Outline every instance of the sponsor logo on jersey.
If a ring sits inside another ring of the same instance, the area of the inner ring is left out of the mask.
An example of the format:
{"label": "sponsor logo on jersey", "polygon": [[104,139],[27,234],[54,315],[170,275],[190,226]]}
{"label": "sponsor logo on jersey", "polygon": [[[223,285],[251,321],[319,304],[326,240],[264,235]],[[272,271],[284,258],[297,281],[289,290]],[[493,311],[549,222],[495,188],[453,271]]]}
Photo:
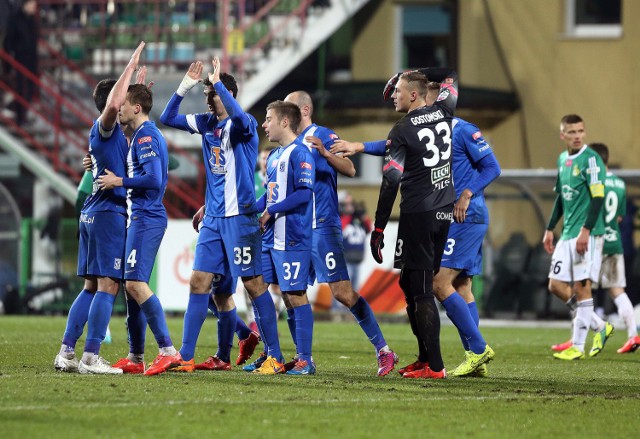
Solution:
{"label": "sponsor logo on jersey", "polygon": [[437,101],[442,101],[448,98],[450,94],[449,90],[445,89],[446,90],[442,90],[438,96]]}
{"label": "sponsor logo on jersey", "polygon": [[153,151],[151,151],[151,152],[143,154],[140,157],[140,159],[143,159],[151,157],[156,157],[156,153]]}
{"label": "sponsor logo on jersey", "polygon": [[213,133],[215,137],[221,137],[222,132],[222,128],[218,128],[216,129],[215,129]]}
{"label": "sponsor logo on jersey", "polygon": [[568,185],[563,185],[562,188],[562,195],[563,199],[567,201],[571,201],[576,197],[578,196],[579,192]]}
{"label": "sponsor logo on jersey", "polygon": [[451,212],[445,212],[440,211],[436,212],[436,219],[440,220],[444,220],[451,221],[453,218],[453,213]]}
{"label": "sponsor logo on jersey", "polygon": [[267,202],[275,202],[278,198],[278,184],[275,182],[269,182],[267,186]]}
{"label": "sponsor logo on jersey", "polygon": [[616,230],[606,225],[605,230],[604,237],[604,241],[609,242],[614,242],[618,241],[618,234]]}
{"label": "sponsor logo on jersey", "polygon": [[566,159],[565,164],[566,167],[570,167],[572,164],[572,159]]}
{"label": "sponsor logo on jersey", "polygon": [[311,163],[305,162],[301,162],[300,165],[301,168],[306,169],[312,170],[313,168]]}
{"label": "sponsor logo on jersey", "polygon": [[311,178],[300,178],[298,181],[299,183],[312,184],[312,182],[313,182]]}
{"label": "sponsor logo on jersey", "polygon": [[431,170],[431,178],[433,183],[446,179],[450,177],[450,165],[451,164],[447,163],[445,165],[438,168],[435,168]]}
{"label": "sponsor logo on jersey", "polygon": [[481,136],[482,138],[482,134],[481,131],[478,131],[473,134],[472,135],[473,140],[478,140]]}
{"label": "sponsor logo on jersey", "polygon": [[286,162],[281,162],[279,167],[279,171],[282,172],[284,172],[286,164]]}
{"label": "sponsor logo on jersey", "polygon": [[581,175],[580,174],[580,170],[578,166],[576,165],[575,164],[572,171],[572,175],[575,176]]}
{"label": "sponsor logo on jersey", "polygon": [[93,224],[95,219],[93,216],[89,217],[88,214],[81,214],[80,218],[80,222],[88,224]]}
{"label": "sponsor logo on jersey", "polygon": [[478,149],[478,151],[479,153],[484,151],[491,148],[490,147],[489,145],[485,143],[485,145]]}
{"label": "sponsor logo on jersey", "polygon": [[329,135],[330,139],[337,140],[335,139],[339,139],[339,136],[337,134],[333,133]]}
{"label": "sponsor logo on jersey", "polygon": [[152,137],[150,136],[146,136],[144,137],[143,137],[138,140],[138,144],[140,144],[147,143],[152,141]]}
{"label": "sponsor logo on jersey", "polygon": [[211,165],[210,169],[212,173],[217,175],[226,174],[226,170],[224,166],[225,162],[224,158],[224,154],[222,154],[221,146],[211,146],[211,155],[209,159],[209,164]]}
{"label": "sponsor logo on jersey", "polygon": [[[428,123],[445,118],[445,117],[441,110],[436,111],[432,112],[421,115],[416,116],[411,118],[411,121],[414,126],[416,125]],[[387,147],[390,143],[390,140],[387,140]]]}

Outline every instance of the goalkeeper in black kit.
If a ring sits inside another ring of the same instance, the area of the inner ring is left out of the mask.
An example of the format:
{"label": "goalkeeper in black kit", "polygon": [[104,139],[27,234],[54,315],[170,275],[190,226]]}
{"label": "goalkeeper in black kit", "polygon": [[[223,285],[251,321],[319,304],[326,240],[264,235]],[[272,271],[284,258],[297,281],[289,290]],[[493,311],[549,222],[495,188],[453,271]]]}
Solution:
{"label": "goalkeeper in black kit", "polygon": [[[422,378],[443,378],[447,376],[442,359],[439,340],[440,320],[433,292],[433,276],[438,272],[453,214],[453,206],[455,199],[451,169],[452,139],[452,119],[458,96],[458,85],[456,72],[449,69],[432,68],[402,73],[398,78],[393,77],[385,93],[389,94],[394,84],[392,97],[396,111],[407,114],[395,124],[388,136],[382,182],[375,220],[375,228],[371,236],[371,251],[378,264],[382,262],[383,232],[392,210],[399,186],[401,186],[400,221],[395,249],[394,267],[401,269],[400,284],[407,302],[407,313],[417,342],[427,348],[428,365]],[[428,107],[425,101],[428,81],[436,81],[442,83],[436,103]],[[493,357],[493,351],[487,346],[488,352],[481,354],[484,363]]]}

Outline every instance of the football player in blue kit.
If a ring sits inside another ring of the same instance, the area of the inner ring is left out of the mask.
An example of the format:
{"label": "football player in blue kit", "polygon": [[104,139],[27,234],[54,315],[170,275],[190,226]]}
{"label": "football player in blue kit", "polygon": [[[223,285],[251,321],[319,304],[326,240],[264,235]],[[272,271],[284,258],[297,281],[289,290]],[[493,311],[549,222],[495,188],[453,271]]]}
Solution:
{"label": "football player in blue kit", "polygon": [[[337,172],[349,177],[355,176],[355,169],[351,160],[332,154],[329,150],[338,136],[335,132],[323,126],[319,126],[312,122],[313,104],[311,97],[306,91],[296,91],[288,94],[284,101],[296,104],[301,110],[301,122],[298,139],[310,148],[316,164],[316,178],[314,186],[314,198],[312,263],[318,282],[327,282],[334,297],[350,310],[374,347],[378,364],[378,376],[384,376],[393,370],[398,359],[394,352],[389,349],[375,316],[366,300],[354,290],[348,275],[344,251],[342,231],[337,194]],[[292,311],[288,309],[289,319],[293,318]]]}
{"label": "football player in blue kit", "polygon": [[[134,73],[138,67],[139,58],[144,45],[143,41],[136,49],[124,71],[118,80],[104,80],[98,83],[94,91],[94,101],[101,114],[92,127],[89,140],[89,150],[93,165],[93,190],[85,202],[80,217],[80,236],[78,262],[78,275],[85,278],[84,288],[74,302],[69,312],[61,349],[54,362],[55,369],[62,371],[101,374],[122,374],[121,370],[113,367],[99,355],[100,346],[105,337],[113,306],[123,275],[123,262],[127,215],[126,192],[123,187],[112,191],[99,191],[98,178],[108,168],[124,174],[128,147],[128,143],[117,119],[120,106],[125,98],[128,86]],[[88,323],[88,333],[82,358],[79,363],[74,352],[75,345],[83,330],[85,323]]]}
{"label": "football player in blue kit", "polygon": [[[458,328],[465,352],[470,352],[470,341],[473,340],[477,350],[484,351],[486,344],[469,325],[473,322],[477,329],[480,322],[474,297],[471,290],[472,276],[481,274],[482,266],[482,242],[488,227],[488,214],[482,190],[500,175],[500,168],[490,146],[484,139],[479,129],[474,125],[454,116],[452,122],[452,171],[456,193],[456,201],[454,205],[454,221],[450,226],[439,272],[435,275],[433,283],[435,296],[442,302],[450,298],[445,305],[448,315]],[[331,151],[351,155],[358,152],[363,152],[374,155],[384,155],[386,141],[355,143],[338,140]],[[426,350],[423,343],[419,343],[419,353],[417,361],[398,370],[404,377],[411,378],[423,378],[428,364]],[[455,369],[448,374],[454,376],[465,370],[459,375],[487,376],[486,362],[474,368],[467,362],[474,359],[467,354],[465,360],[463,369]],[[440,88],[440,83],[429,82],[426,100],[427,106],[436,101]],[[396,75],[385,88],[384,98],[388,99],[390,91],[398,80]],[[459,296],[463,298],[469,313],[467,317],[464,305],[460,301]],[[464,334],[471,333],[471,337]]]}
{"label": "football player in blue kit", "polygon": [[[213,71],[204,82],[204,94],[210,113],[182,115],[178,113],[180,104],[186,93],[201,81],[202,62],[193,63],[161,115],[161,121],[166,125],[201,135],[207,182],[205,205],[193,217],[194,226],[199,232],[190,284],[190,296],[184,319],[182,354],[183,361],[177,370],[190,371],[196,368],[194,358],[196,343],[207,312],[210,288],[214,275],[222,275],[226,278],[240,277],[251,297],[263,341],[279,351],[276,314],[274,305],[263,278],[260,256],[261,238],[258,223],[254,182],[254,170],[258,154],[257,122],[252,116],[244,112],[236,101],[237,85],[233,76],[220,72],[220,62],[217,57],[212,60]],[[237,320],[237,312],[231,291],[222,288],[213,296],[218,309],[218,353],[204,362],[202,368],[225,370],[229,367],[232,342]]]}
{"label": "football player in blue kit", "polygon": [[127,202],[129,213],[125,253],[125,269],[124,276],[127,294],[137,302],[158,344],[159,352],[152,364],[145,370],[144,375],[156,375],[181,362],[180,354],[173,345],[166,322],[163,308],[158,298],[149,287],[148,283],[157,253],[167,226],[167,215],[162,201],[168,181],[168,156],[167,145],[164,137],[149,116],[153,103],[153,97],[149,88],[143,84],[134,84],[129,86],[124,102],[120,109],[119,115],[121,123],[126,124],[132,132],[127,160],[127,177],[122,177],[108,170],[97,179],[101,189],[106,190],[122,187],[127,188]]}
{"label": "football player in blue kit", "polygon": [[[268,105],[265,121],[262,125],[269,140],[280,146],[272,150],[267,159],[266,193],[256,203],[263,213],[259,220],[263,232],[262,241],[262,266],[266,282],[278,284],[292,310],[297,354],[295,366],[285,373],[292,375],[314,375],[316,370],[312,358],[313,314],[306,292],[311,266],[313,203],[313,192],[315,177],[315,162],[307,146],[297,139],[297,132],[301,117],[299,108],[295,104],[276,100]],[[268,356],[253,373],[262,374],[276,374],[285,372],[282,354],[267,342]]]}

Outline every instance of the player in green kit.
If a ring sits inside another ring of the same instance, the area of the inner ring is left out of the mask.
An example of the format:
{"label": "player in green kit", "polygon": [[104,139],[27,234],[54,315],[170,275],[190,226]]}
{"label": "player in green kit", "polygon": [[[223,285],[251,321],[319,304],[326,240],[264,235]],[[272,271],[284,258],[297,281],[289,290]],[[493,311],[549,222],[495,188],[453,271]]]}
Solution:
{"label": "player in green kit", "polygon": [[[626,212],[626,186],[624,181],[609,171],[607,166],[605,185],[604,212],[605,227],[602,265],[598,282],[600,287],[608,290],[616,306],[619,315],[624,321],[628,334],[628,341],[616,352],[621,353],[628,353],[633,352],[640,347],[640,343],[633,306],[625,291],[626,283],[625,268],[619,223]],[[604,163],[608,166],[609,152],[607,146],[601,143],[589,144],[602,158]]]}
{"label": "player in green kit", "polygon": [[[572,344],[568,349],[555,353],[554,358],[565,360],[576,360],[584,358],[584,348],[589,327],[596,331],[590,356],[595,356],[600,352],[613,331],[613,327],[598,317],[594,312],[591,283],[598,281],[602,257],[604,226],[602,210],[604,199],[604,182],[606,174],[606,167],[598,154],[584,143],[586,134],[584,122],[580,116],[573,114],[562,117],[560,127],[560,137],[565,144],[567,150],[561,153],[557,162],[558,173],[555,189],[557,195],[553,210],[543,240],[545,251],[553,255],[549,275],[549,291],[566,303],[571,308],[575,307],[575,317],[573,321]],[[563,215],[564,219],[561,238],[555,246],[554,242],[553,230]]]}

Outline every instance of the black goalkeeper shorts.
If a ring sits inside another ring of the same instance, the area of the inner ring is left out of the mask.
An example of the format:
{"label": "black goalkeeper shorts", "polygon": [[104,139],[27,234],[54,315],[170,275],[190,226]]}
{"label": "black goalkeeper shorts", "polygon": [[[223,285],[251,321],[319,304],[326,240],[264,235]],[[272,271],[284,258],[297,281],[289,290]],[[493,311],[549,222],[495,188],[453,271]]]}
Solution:
{"label": "black goalkeeper shorts", "polygon": [[428,212],[400,214],[400,218],[394,260],[394,268],[416,270],[432,271],[436,273],[439,269],[453,214],[453,204],[448,205]]}

